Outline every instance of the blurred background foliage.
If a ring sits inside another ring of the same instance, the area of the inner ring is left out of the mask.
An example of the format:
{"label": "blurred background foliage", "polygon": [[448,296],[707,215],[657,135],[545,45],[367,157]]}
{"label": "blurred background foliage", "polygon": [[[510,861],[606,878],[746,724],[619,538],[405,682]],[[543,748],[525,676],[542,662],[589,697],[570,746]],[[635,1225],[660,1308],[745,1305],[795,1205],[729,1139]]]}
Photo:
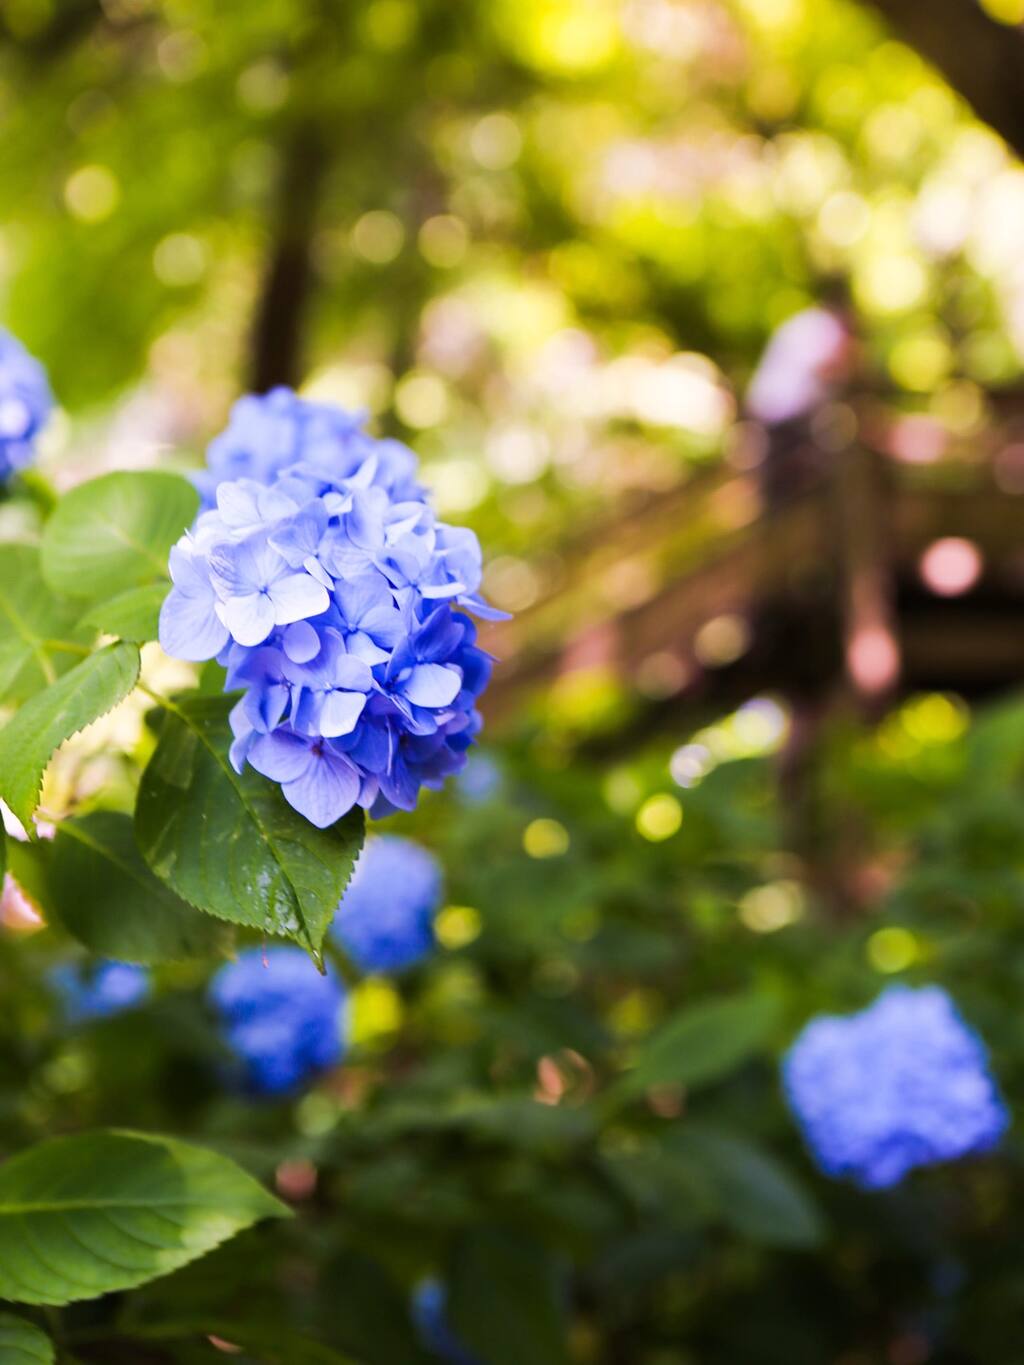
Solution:
{"label": "blurred background foliage", "polygon": [[[204,1362],[235,1342],[247,1360],[303,1365],[291,1332],[325,1343],[310,1363],[425,1361],[408,1318],[409,1287],[429,1273],[448,1283],[453,1319],[487,1365],[835,1365],[1013,1365],[1021,1267],[1019,1147],[868,1197],[815,1176],[781,1104],[775,1061],[807,1016],[864,1005],[886,980],[942,981],[986,1039],[1011,1104],[1024,1086],[1020,912],[1024,890],[1024,704],[1005,692],[1020,675],[1018,507],[1024,454],[1017,410],[1024,357],[1023,171],[999,135],[867,6],[835,0],[254,0],[235,14],[205,0],[5,0],[0,9],[0,317],[47,364],[61,405],[43,465],[60,485],[110,467],[195,463],[238,392],[279,382],[368,411],[375,428],[414,443],[444,515],[475,525],[489,554],[487,593],[517,619],[483,636],[501,658],[486,745],[454,788],[394,823],[438,852],[448,875],[435,957],[401,979],[369,978],[353,990],[347,1064],[294,1102],[251,1104],[224,1091],[224,1054],[202,999],[208,965],[162,968],[156,997],[128,1014],[69,1029],[45,982],[68,946],[55,931],[0,939],[0,1135],[8,1152],[43,1134],[108,1122],[202,1136],[271,1180],[302,1212],[290,1227],[263,1229],[133,1297],[73,1310],[68,1347],[83,1361]],[[815,381],[798,430],[828,483],[864,456],[898,487],[937,498],[873,549],[832,535],[834,504],[811,504],[811,549],[775,522],[794,433],[744,405],[744,392],[770,336],[790,316],[825,303],[850,337],[837,362],[796,358]],[[47,779],[46,808],[57,815],[124,787],[151,742],[138,710],[120,710],[65,748]],[[941,10],[975,10],[1012,52],[1024,14],[1014,0],[945,0]],[[811,584],[765,666],[759,588],[770,577],[784,606]],[[960,612],[938,627],[956,665],[911,646],[928,595]],[[148,647],[147,676],[170,688],[192,676]],[[728,559],[756,533],[767,559]]]}

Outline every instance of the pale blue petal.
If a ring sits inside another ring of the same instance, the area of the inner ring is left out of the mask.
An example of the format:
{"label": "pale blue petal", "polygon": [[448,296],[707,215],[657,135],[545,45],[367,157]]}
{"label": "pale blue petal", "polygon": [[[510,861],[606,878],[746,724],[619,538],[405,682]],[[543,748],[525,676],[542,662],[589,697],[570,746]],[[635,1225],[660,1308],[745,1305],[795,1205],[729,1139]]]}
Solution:
{"label": "pale blue petal", "polygon": [[238,643],[247,646],[259,645],[268,637],[274,626],[274,605],[264,593],[256,592],[243,597],[230,597],[221,604],[222,619],[233,637]]}
{"label": "pale blue petal", "polygon": [[373,685],[372,675],[367,664],[357,657],[347,654],[339,654],[333,659],[331,681],[332,685],[339,688],[363,692],[369,691]]}
{"label": "pale blue petal", "polygon": [[336,690],[327,694],[321,708],[319,722],[320,733],[325,737],[334,738],[349,734],[354,728],[365,706],[367,699],[365,693]]}
{"label": "pale blue petal", "polygon": [[256,770],[271,779],[280,782],[298,781],[311,765],[313,755],[309,741],[285,731],[278,730],[268,735],[260,736],[253,741],[248,753],[249,761]]}
{"label": "pale blue petal", "polygon": [[285,575],[272,584],[268,590],[273,606],[274,624],[284,625],[318,615],[327,610],[330,601],[326,588],[307,573]]}
{"label": "pale blue petal", "polygon": [[390,656],[388,652],[380,647],[366,634],[360,631],[347,636],[346,644],[350,654],[361,660],[371,668],[387,662]]}
{"label": "pale blue petal", "polygon": [[461,689],[461,674],[458,670],[438,664],[425,663],[414,666],[409,675],[401,684],[401,689],[406,698],[414,705],[431,708],[447,706],[453,701]]}
{"label": "pale blue petal", "polygon": [[159,638],[162,649],[172,657],[188,661],[199,662],[215,657],[228,641],[228,631],[216,615],[212,594],[205,597],[187,596],[177,588],[172,588],[162,606],[159,621]]}
{"label": "pale blue petal", "polygon": [[307,621],[300,621],[288,625],[283,633],[282,641],[284,652],[291,661],[300,664],[304,664],[312,660],[319,654],[321,647],[321,639],[315,628]]}
{"label": "pale blue petal", "polygon": [[302,777],[284,784],[282,788],[284,796],[294,808],[319,828],[327,828],[350,810],[359,796],[361,784],[356,768],[341,756],[321,752],[309,766]]}

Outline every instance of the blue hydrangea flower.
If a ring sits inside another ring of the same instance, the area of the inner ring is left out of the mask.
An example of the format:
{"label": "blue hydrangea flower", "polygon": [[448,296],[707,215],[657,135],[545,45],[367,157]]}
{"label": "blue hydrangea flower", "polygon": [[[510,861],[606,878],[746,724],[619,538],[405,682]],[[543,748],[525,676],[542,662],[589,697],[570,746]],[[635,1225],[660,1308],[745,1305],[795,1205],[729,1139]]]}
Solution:
{"label": "blue hydrangea flower", "polygon": [[209,448],[209,469],[197,478],[205,508],[170,556],[173,587],[161,611],[160,640],[167,654],[197,662],[216,657],[227,669],[227,689],[244,693],[232,714],[232,761],[240,772],[246,763],[278,783],[292,807],[323,828],[359,804],[376,816],[415,808],[421,787],[436,788],[462,767],[481,724],[475,703],[489,681],[491,660],[476,644],[476,629],[466,611],[485,617],[499,616],[479,596],[482,555],[474,533],[438,522],[416,478],[416,458],[399,442],[370,438],[359,417],[281,389],[236,403],[228,428]]}
{"label": "blue hydrangea flower", "polygon": [[502,771],[497,762],[486,753],[471,755],[458,780],[458,789],[460,797],[468,805],[481,805],[495,798],[501,790],[503,783]]}
{"label": "blue hydrangea flower", "polygon": [[421,1281],[415,1288],[412,1303],[412,1315],[422,1343],[429,1352],[452,1365],[481,1365],[477,1357],[471,1354],[453,1333],[449,1325],[447,1315],[447,1294],[444,1285],[438,1280],[432,1278]]}
{"label": "blue hydrangea flower", "polygon": [[390,972],[409,967],[427,955],[434,946],[433,919],[442,895],[442,870],[433,855],[412,841],[392,836],[370,839],[360,855],[351,882],[340,903],[332,929],[359,968],[365,972]]}
{"label": "blue hydrangea flower", "polygon": [[218,971],[210,984],[210,999],[220,1019],[224,1038],[242,1066],[246,1088],[257,1094],[278,1095],[293,1091],[309,1078],[337,1064],[343,1055],[342,1029],[345,994],[341,982],[331,970],[321,976],[303,950],[289,946],[248,949]]}
{"label": "blue hydrangea flower", "polygon": [[52,411],[53,401],[44,369],[13,336],[0,328],[0,483],[5,483],[13,473],[26,467],[33,460],[36,439]]}
{"label": "blue hydrangea flower", "polygon": [[152,993],[150,972],[144,967],[113,961],[104,961],[97,964],[64,963],[55,968],[50,975],[51,983],[60,997],[69,1023],[77,1025],[101,1018],[112,1017],[141,1003]]}
{"label": "blue hydrangea flower", "polygon": [[899,1182],[910,1169],[990,1149],[1008,1126],[1008,1114],[989,1068],[985,1047],[974,1031],[966,1025],[946,991],[934,986],[915,989],[894,985],[863,1011],[849,1016],[821,1016],[811,1021],[793,1044],[784,1062],[783,1077],[788,1101],[820,1166],[827,1175],[849,1177],[866,1189],[886,1188]]}

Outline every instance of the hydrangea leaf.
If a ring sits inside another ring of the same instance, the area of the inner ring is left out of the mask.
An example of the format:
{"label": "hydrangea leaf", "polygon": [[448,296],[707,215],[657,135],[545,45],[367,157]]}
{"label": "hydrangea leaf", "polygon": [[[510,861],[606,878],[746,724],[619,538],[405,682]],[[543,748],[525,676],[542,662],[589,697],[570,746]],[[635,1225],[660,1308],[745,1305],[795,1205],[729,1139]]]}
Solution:
{"label": "hydrangea leaf", "polygon": [[53,841],[39,841],[34,850],[42,864],[44,905],[76,939],[97,955],[123,962],[150,964],[216,954],[226,943],[230,931],[179,898],[150,871],[137,849],[131,817],[113,811],[96,811],[83,817],[61,821]]}
{"label": "hydrangea leaf", "polygon": [[318,829],[287,805],[278,785],[247,767],[239,776],[229,762],[231,698],[196,696],[177,704],[163,719],[158,745],[142,778],[136,811],[136,835],[139,847],[153,871],[180,896],[214,917],[292,938],[318,958],[322,940],[349,879],[363,839],[364,817],[358,809],[325,830]]}
{"label": "hydrangea leaf", "polygon": [[118,642],[84,659],[67,674],[28,701],[0,732],[0,793],[28,830],[39,800],[42,778],[51,757],[60,744],[110,710],[132,690],[138,678],[140,661],[137,645]]}
{"label": "hydrangea leaf", "polygon": [[79,643],[84,636],[78,625],[81,612],[80,605],[54,595],[43,580],[37,547],[20,544],[0,544],[0,701],[21,701],[47,686],[79,660],[76,652],[55,648],[51,642],[57,640]]}
{"label": "hydrangea leaf", "polygon": [[264,1217],[287,1216],[287,1208],[225,1156],[170,1139],[117,1130],[43,1140],[0,1166],[0,1298],[19,1303],[62,1305],[141,1285],[194,1260]]}
{"label": "hydrangea leaf", "polygon": [[722,1220],[743,1238],[769,1245],[811,1247],[823,1238],[823,1220],[811,1197],[783,1165],[762,1149],[740,1137],[711,1126],[690,1124],[670,1138],[669,1151],[692,1168],[696,1181],[713,1191]]}
{"label": "hydrangea leaf", "polygon": [[167,594],[168,586],[166,582],[157,582],[131,589],[91,608],[83,618],[83,624],[90,625],[105,633],[138,643],[153,641],[158,638],[160,608]]}
{"label": "hydrangea leaf", "polygon": [[76,487],[63,497],[44,528],[41,553],[43,574],[54,592],[91,599],[108,598],[157,579],[166,579],[169,549],[191,524],[199,507],[199,495],[186,479],[170,472],[148,471],[110,473]]}
{"label": "hydrangea leaf", "polygon": [[608,1101],[613,1105],[631,1100],[651,1087],[676,1084],[692,1087],[718,1079],[737,1067],[764,1044],[778,1018],[778,1004],[774,997],[749,993],[700,1003],[683,1009],[641,1044],[634,1066],[609,1092]]}
{"label": "hydrangea leaf", "polygon": [[53,1343],[42,1330],[25,1320],[8,1313],[0,1313],[0,1361],[5,1365],[54,1365],[56,1358]]}
{"label": "hydrangea leaf", "polygon": [[542,1247],[515,1235],[483,1227],[467,1234],[456,1248],[449,1291],[448,1316],[454,1337],[490,1365],[566,1365],[569,1359],[564,1319],[559,1302],[559,1288],[554,1270]]}

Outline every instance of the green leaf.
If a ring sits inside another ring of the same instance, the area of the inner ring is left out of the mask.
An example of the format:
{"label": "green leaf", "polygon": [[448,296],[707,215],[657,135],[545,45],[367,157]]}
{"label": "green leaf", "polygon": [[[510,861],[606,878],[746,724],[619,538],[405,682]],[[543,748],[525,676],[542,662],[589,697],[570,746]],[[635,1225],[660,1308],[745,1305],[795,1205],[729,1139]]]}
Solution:
{"label": "green leaf", "polygon": [[170,588],[166,581],[144,585],[120,594],[90,609],[83,618],[83,624],[90,625],[107,634],[138,643],[143,643],[158,639],[160,610]]}
{"label": "green leaf", "polygon": [[449,1289],[448,1316],[455,1335],[473,1354],[492,1365],[566,1365],[568,1357],[565,1325],[559,1303],[558,1286],[554,1270],[543,1248],[527,1240],[486,1227],[470,1232],[456,1247]]}
{"label": "green leaf", "polygon": [[0,1165],[0,1297],[14,1302],[61,1305],[140,1285],[191,1262],[263,1217],[287,1216],[288,1209],[233,1163],[221,1155],[174,1140],[124,1132],[108,1131],[46,1140]]}
{"label": "green leaf", "polygon": [[53,841],[40,841],[36,851],[44,867],[45,909],[55,914],[66,929],[93,953],[120,961],[147,964],[216,954],[224,946],[229,931],[179,898],[152,873],[137,850],[131,817],[116,812],[97,811],[80,818],[61,821]]}
{"label": "green leaf", "polygon": [[741,1236],[770,1245],[801,1247],[816,1245],[823,1238],[823,1222],[814,1201],[787,1169],[767,1152],[744,1139],[708,1125],[688,1125],[672,1137],[669,1150],[691,1165],[697,1178],[715,1193],[721,1218]]}
{"label": "green leaf", "polygon": [[701,1003],[682,1010],[641,1044],[634,1067],[609,1090],[608,1102],[614,1104],[630,1100],[653,1086],[679,1084],[692,1087],[718,1079],[733,1070],[764,1044],[778,1018],[778,1004],[774,997],[750,993]]}
{"label": "green leaf", "polygon": [[292,937],[317,956],[325,933],[350,876],[363,839],[363,813],[357,809],[326,830],[317,829],[289,806],[277,785],[248,767],[238,776],[227,758],[232,736],[227,718],[232,698],[195,696],[178,704],[163,719],[158,744],[141,781],[136,812],[136,836],[140,850],[155,873],[180,896],[211,915],[269,933]]}
{"label": "green leaf", "polygon": [[0,794],[30,832],[32,815],[38,804],[43,775],[53,753],[61,743],[110,710],[130,692],[138,679],[140,660],[137,646],[118,642],[84,659],[62,678],[28,701],[0,732]]}
{"label": "green leaf", "polygon": [[0,1313],[0,1365],[54,1365],[55,1355],[53,1344],[43,1331],[32,1324],[11,1314]]}
{"label": "green leaf", "polygon": [[81,613],[80,606],[54,596],[42,578],[38,549],[32,546],[19,544],[0,545],[0,701],[19,701],[31,696],[54,681],[77,662],[80,656],[74,652],[53,648],[47,641],[62,640],[77,643],[83,638],[77,624]]}
{"label": "green leaf", "polygon": [[199,495],[186,479],[170,472],[148,471],[111,473],[77,486],[63,497],[44,528],[42,547],[42,573],[55,592],[92,599],[108,598],[157,579],[166,579],[169,549],[191,524],[199,507]]}

